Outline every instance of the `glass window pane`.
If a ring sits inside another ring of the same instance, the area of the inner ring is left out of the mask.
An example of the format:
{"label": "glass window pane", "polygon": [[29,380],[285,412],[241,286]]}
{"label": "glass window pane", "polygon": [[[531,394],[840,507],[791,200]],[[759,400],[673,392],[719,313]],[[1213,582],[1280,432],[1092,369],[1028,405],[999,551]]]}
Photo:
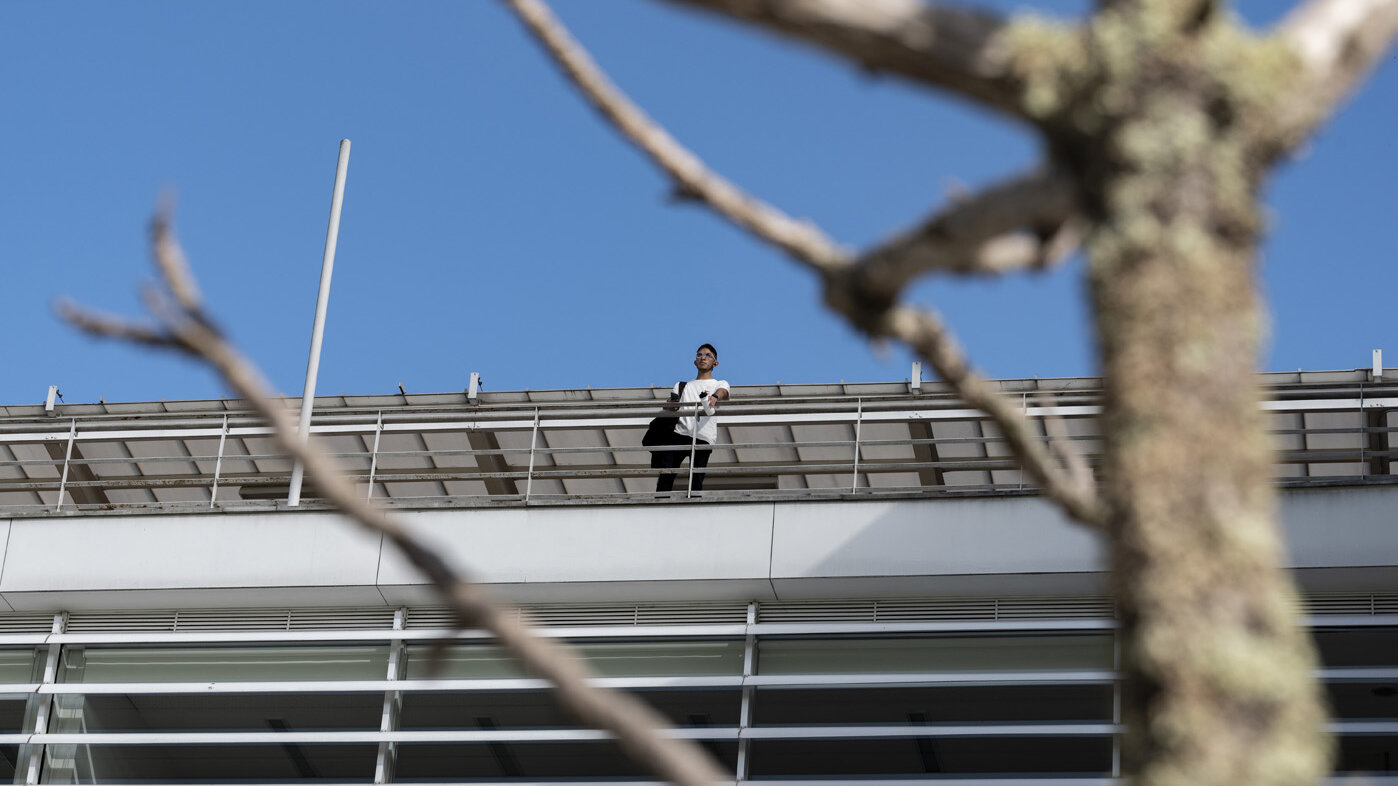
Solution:
{"label": "glass window pane", "polygon": [[68,745],[47,746],[42,783],[109,783],[127,781],[143,783],[244,783],[268,780],[279,783],[333,780],[344,782],[372,782],[378,746],[368,745],[296,744],[280,745]]}
{"label": "glass window pane", "polygon": [[[661,642],[634,642],[578,643],[573,648],[602,676],[682,676],[742,674],[743,643],[739,641]],[[434,678],[483,679],[519,678],[527,676],[518,663],[499,646],[467,644],[448,647],[435,664],[429,662],[434,653],[431,645],[412,645],[408,647],[408,679]]]}
{"label": "glass window pane", "polygon": [[[563,779],[574,780],[648,777],[647,773],[631,762],[614,743],[607,742],[580,742],[576,743],[486,743],[439,745],[425,744],[403,744],[399,746],[395,782],[427,781],[448,782],[481,780],[494,781],[513,779]],[[736,764],[736,742],[705,744],[730,771]]]}
{"label": "glass window pane", "polygon": [[751,743],[749,764],[751,777],[828,776],[892,776],[923,777],[932,773],[969,774],[1051,773],[1060,774],[1104,775],[1110,771],[1112,742],[1109,738],[1070,737],[1048,738],[1020,738],[925,738],[853,740],[755,740]]}
{"label": "glass window pane", "polygon": [[1066,721],[1087,722],[1111,722],[1113,704],[1111,685],[1018,685],[998,686],[783,689],[759,688],[755,695],[753,720],[755,725],[867,724],[891,725],[896,724]]}
{"label": "glass window pane", "polygon": [[818,640],[813,639],[765,640],[759,643],[758,670],[763,674],[868,673],[960,671],[981,672],[1088,670],[1111,670],[1112,648],[1110,635],[1082,635],[1002,636],[953,636],[901,638]]}
{"label": "glass window pane", "polygon": [[[573,716],[560,708],[550,692],[543,691],[404,693],[401,721],[402,729],[479,729],[572,728],[580,725]],[[632,692],[678,726],[734,726],[738,724],[742,693],[735,689],[723,690],[661,690]]]}
{"label": "glass window pane", "polygon": [[319,680],[384,679],[387,673],[387,644],[378,645],[155,648],[120,648],[68,647],[64,649],[60,681],[92,683]]}
{"label": "glass window pane", "polygon": [[1336,718],[1345,719],[1398,720],[1398,683],[1357,683],[1344,682],[1326,684],[1329,697],[1329,703],[1333,714]]}
{"label": "glass window pane", "polygon": [[1357,772],[1390,774],[1398,770],[1398,736],[1386,735],[1373,736],[1342,736],[1337,740],[1339,752],[1335,768],[1336,772],[1358,773]]}
{"label": "glass window pane", "polygon": [[1371,667],[1398,666],[1398,628],[1385,628],[1374,627],[1347,629],[1320,629],[1312,632],[1324,666],[1328,667],[1367,666]]}
{"label": "glass window pane", "polygon": [[17,684],[38,682],[42,679],[43,661],[40,657],[40,651],[34,648],[16,649],[0,650],[0,683]]}
{"label": "glass window pane", "polygon": [[60,694],[56,697],[57,707],[50,730],[61,733],[148,731],[254,731],[378,730],[382,719],[383,697],[382,692],[369,694],[311,694],[87,695]]}
{"label": "glass window pane", "polygon": [[26,718],[32,714],[31,699],[36,698],[33,694],[0,694],[0,733],[17,733],[32,730],[26,724]]}

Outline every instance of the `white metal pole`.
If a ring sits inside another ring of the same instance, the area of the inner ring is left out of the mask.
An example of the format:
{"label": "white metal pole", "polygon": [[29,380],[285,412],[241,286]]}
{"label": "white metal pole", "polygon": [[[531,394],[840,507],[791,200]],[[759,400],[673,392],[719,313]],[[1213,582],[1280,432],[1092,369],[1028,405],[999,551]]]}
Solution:
{"label": "white metal pole", "polygon": [[[308,439],[321,347],[337,242],[346,176],[351,144],[350,139],[341,139],[340,144],[329,222],[324,250],[314,322],[300,416],[299,433],[303,441]],[[299,506],[304,470],[303,465],[299,461],[294,464],[287,502],[288,506]]]}

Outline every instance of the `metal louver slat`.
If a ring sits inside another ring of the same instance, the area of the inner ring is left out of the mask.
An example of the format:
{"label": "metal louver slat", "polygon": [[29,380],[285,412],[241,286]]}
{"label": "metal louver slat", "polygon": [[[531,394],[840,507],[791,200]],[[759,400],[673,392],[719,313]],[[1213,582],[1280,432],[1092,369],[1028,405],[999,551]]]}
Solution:
{"label": "metal louver slat", "polygon": [[0,633],[9,634],[32,633],[47,633],[52,629],[53,619],[53,613],[27,613],[24,614],[0,615]]}
{"label": "metal louver slat", "polygon": [[828,601],[824,602],[792,602],[759,604],[758,619],[762,623],[835,621],[844,622],[873,622],[876,618],[876,604],[872,601]]}
{"label": "metal louver slat", "polygon": [[636,608],[636,625],[734,624],[746,623],[747,611],[747,603],[724,603],[726,604],[652,605],[641,605]]}
{"label": "metal louver slat", "polygon": [[405,625],[406,629],[448,629],[454,627],[454,619],[452,614],[448,609],[437,607],[427,608],[410,608],[406,616]]}
{"label": "metal louver slat", "polygon": [[290,610],[228,609],[230,610],[196,610],[176,612],[174,629],[177,631],[208,630],[252,631],[287,630],[290,616]]}
{"label": "metal louver slat", "polygon": [[531,606],[524,609],[528,619],[536,624],[551,627],[597,626],[630,625],[636,624],[636,607],[632,605],[618,606]]}
{"label": "metal louver slat", "polygon": [[394,610],[385,608],[352,609],[292,609],[288,626],[290,630],[360,629],[371,630],[389,629],[393,627]]}
{"label": "metal louver slat", "polygon": [[1083,618],[1110,618],[1114,616],[1114,607],[1109,599],[1098,597],[1050,597],[1046,598],[1011,598],[997,600],[997,619]]}
{"label": "metal louver slat", "polygon": [[987,620],[996,618],[997,604],[994,599],[967,598],[963,599],[929,600],[906,600],[878,601],[875,608],[877,621],[910,621],[978,619]]}
{"label": "metal louver slat", "polygon": [[1309,596],[1303,599],[1301,604],[1305,615],[1370,615],[1398,613],[1398,593],[1329,593]]}
{"label": "metal louver slat", "polygon": [[66,628],[68,632],[165,632],[175,630],[176,612],[172,610],[156,611],[112,612],[75,612],[70,615]]}

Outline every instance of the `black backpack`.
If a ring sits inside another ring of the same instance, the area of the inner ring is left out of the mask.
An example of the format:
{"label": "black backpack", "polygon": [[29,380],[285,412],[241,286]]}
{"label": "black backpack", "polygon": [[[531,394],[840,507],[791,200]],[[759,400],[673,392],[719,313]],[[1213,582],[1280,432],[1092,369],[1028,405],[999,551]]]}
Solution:
{"label": "black backpack", "polygon": [[[649,424],[646,432],[642,439],[641,445],[649,447],[671,444],[666,440],[668,436],[674,432],[678,422],[678,415],[664,414],[653,419]],[[686,382],[681,380],[678,384],[678,396],[682,398]]]}

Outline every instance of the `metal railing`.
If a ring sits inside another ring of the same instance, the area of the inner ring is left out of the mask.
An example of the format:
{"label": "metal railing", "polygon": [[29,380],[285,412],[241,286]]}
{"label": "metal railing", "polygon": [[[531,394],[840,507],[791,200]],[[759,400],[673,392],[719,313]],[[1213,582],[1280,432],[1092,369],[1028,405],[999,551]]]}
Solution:
{"label": "metal railing", "polygon": [[[678,470],[653,469],[640,439],[650,419],[662,412],[659,401],[653,399],[426,409],[407,407],[319,414],[311,426],[367,497],[391,506],[414,507],[657,502],[654,483],[661,472],[678,472],[675,500],[699,497],[688,457]],[[1033,493],[992,424],[951,399],[909,396],[833,396],[739,400],[725,404],[717,417],[722,429],[704,478],[704,500],[809,499]],[[0,515],[46,515],[96,512],[266,509],[282,506],[293,469],[290,460],[272,449],[267,427],[241,413],[141,418],[92,417],[10,423],[0,430]],[[1266,403],[1278,448],[1277,479],[1284,486],[1391,482],[1397,397],[1362,396],[1283,399]],[[1095,393],[1022,396],[1022,407],[1048,442],[1047,418],[1061,419],[1074,445],[1094,464],[1099,450]],[[305,492],[307,505],[316,503],[314,487]],[[693,451],[686,445],[657,450]]]}

